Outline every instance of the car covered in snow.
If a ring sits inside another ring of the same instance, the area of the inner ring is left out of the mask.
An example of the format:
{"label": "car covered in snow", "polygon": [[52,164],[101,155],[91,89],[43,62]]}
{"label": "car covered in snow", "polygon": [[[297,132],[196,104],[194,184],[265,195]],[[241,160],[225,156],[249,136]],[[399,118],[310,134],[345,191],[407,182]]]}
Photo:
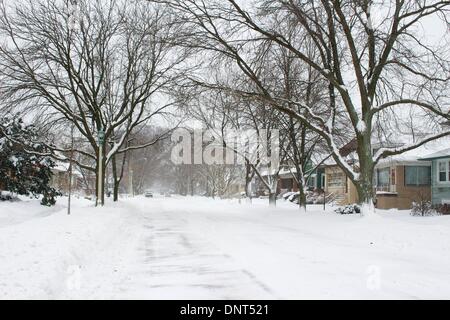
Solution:
{"label": "car covered in snow", "polygon": [[149,198],[153,198],[153,194],[150,190],[146,190],[144,194],[145,197]]}
{"label": "car covered in snow", "polygon": [[283,194],[282,197],[284,200],[288,200],[292,195],[296,194],[296,192],[287,192]]}

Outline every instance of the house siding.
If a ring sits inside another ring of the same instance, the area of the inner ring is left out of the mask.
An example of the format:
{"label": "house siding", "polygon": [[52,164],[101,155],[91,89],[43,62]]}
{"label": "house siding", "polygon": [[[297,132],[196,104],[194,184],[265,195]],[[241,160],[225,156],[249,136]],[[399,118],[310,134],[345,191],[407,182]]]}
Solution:
{"label": "house siding", "polygon": [[450,182],[449,184],[443,183],[438,182],[437,169],[438,171],[438,161],[444,160],[449,161],[450,161],[450,157],[446,159],[434,159],[432,162],[432,203],[435,204],[442,204],[443,199],[444,200],[450,200]]}
{"label": "house siding", "polygon": [[[405,186],[405,166],[395,166],[395,192],[390,194],[377,194],[377,208],[382,209],[391,209],[396,208],[402,210],[411,209],[413,201],[418,201],[421,199],[430,201],[431,197],[431,186]],[[390,167],[391,171],[394,167]]]}

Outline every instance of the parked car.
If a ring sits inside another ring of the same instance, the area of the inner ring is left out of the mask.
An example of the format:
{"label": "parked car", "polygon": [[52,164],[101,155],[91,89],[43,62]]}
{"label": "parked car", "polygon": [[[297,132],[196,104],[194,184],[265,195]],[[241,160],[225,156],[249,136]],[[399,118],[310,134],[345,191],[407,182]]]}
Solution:
{"label": "parked car", "polygon": [[153,193],[151,191],[147,190],[146,192],[145,190],[144,196],[148,198],[153,198]]}
{"label": "parked car", "polygon": [[288,200],[292,195],[296,194],[296,192],[287,192],[283,194],[282,197],[284,200]]}
{"label": "parked car", "polygon": [[291,202],[297,203],[295,202],[299,196],[299,194],[300,193],[296,192],[292,194],[288,197],[288,200]]}

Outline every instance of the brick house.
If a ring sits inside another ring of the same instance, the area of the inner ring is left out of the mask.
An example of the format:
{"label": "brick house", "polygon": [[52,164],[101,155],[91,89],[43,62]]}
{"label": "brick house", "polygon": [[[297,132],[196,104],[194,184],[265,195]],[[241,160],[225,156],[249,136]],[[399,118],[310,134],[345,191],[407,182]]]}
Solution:
{"label": "brick house", "polygon": [[413,159],[408,160],[399,158],[394,158],[377,165],[374,175],[376,192],[376,207],[380,209],[389,209],[396,208],[401,210],[410,209],[414,201],[427,200],[431,200],[431,162],[421,161]]}

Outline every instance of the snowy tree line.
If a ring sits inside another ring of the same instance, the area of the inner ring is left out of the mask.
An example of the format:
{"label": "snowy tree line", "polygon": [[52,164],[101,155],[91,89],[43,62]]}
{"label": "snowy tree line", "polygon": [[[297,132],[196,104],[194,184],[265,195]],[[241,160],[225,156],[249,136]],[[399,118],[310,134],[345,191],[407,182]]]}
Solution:
{"label": "snowy tree line", "polygon": [[[267,107],[275,115],[279,113],[296,120],[321,139],[331,156],[355,185],[361,203],[371,205],[374,197],[373,178],[374,167],[381,159],[410,150],[450,133],[438,124],[450,119],[449,88],[450,70],[448,46],[448,33],[435,43],[429,42],[420,26],[428,18],[432,17],[447,27],[450,5],[448,1],[317,1],[272,0],[251,2],[235,1],[188,1],[160,1],[177,13],[184,32],[185,46],[199,49],[204,59],[202,65],[217,72],[200,72],[190,77],[192,83],[212,91],[220,91],[251,100],[256,109],[261,112]],[[426,135],[422,138],[397,148],[382,148],[373,154],[372,142],[377,135],[383,139],[405,133],[400,121],[406,114],[413,114],[422,123]],[[351,166],[340,153],[340,147],[353,140],[356,141],[356,163]],[[235,72],[235,78],[228,77]],[[274,63],[281,67],[273,68]]]}
{"label": "snowy tree line", "polygon": [[[181,103],[176,95],[164,95],[185,71],[182,65],[187,56],[186,50],[174,44],[180,26],[173,23],[173,15],[162,7],[144,3],[128,4],[115,1],[77,1],[77,16],[73,17],[73,4],[68,1],[25,1],[19,4],[1,2],[0,10],[0,33],[4,40],[0,48],[1,63],[0,67],[1,91],[4,112],[18,111],[52,127],[53,142],[47,144],[48,155],[61,161],[68,161],[68,154],[73,152],[77,155],[73,160],[78,167],[104,179],[106,167],[117,162],[116,158],[127,152],[152,145],[160,138],[164,137],[168,132],[162,132],[160,136],[136,145],[132,143],[132,134],[156,119],[161,121]],[[70,139],[63,140],[56,127],[66,131],[74,126],[75,136],[84,140],[81,148],[69,148]],[[102,195],[99,201],[104,202],[104,183],[97,184],[97,193]]]}
{"label": "snowy tree line", "polygon": [[[4,40],[0,46],[0,91],[4,112],[23,112],[48,129],[46,144],[53,159],[67,160],[69,139],[61,139],[61,131],[73,126],[76,137],[84,142],[74,150],[76,165],[98,176],[98,167],[115,171],[114,186],[119,185],[128,152],[151,146],[169,135],[171,131],[186,119],[199,122],[204,129],[213,128],[219,132],[231,129],[279,129],[281,136],[280,158],[295,166],[294,178],[299,187],[301,208],[306,206],[305,188],[308,180],[308,163],[312,158],[317,165],[329,157],[335,161],[356,187],[360,204],[371,205],[374,197],[373,178],[374,167],[381,159],[411,150],[450,133],[441,123],[450,120],[449,82],[450,65],[448,32],[437,41],[431,41],[421,27],[429,18],[448,29],[449,1],[360,0],[306,1],[288,0],[228,1],[164,0],[124,2],[111,0],[97,1],[77,0],[76,18],[68,1],[39,0],[9,5],[2,3],[0,17],[0,34]],[[246,192],[252,179],[259,177],[274,202],[280,168],[269,168],[271,175],[263,175],[263,166],[246,161],[239,174],[245,178]],[[230,174],[223,168],[205,168],[200,171],[210,181],[221,181],[212,189],[223,189]],[[403,135],[415,137],[409,143],[393,148],[381,148],[373,155],[373,141],[388,141]],[[162,119],[167,120],[156,135],[147,141],[133,139],[133,134]],[[354,160],[351,164],[339,150],[354,141]],[[97,138],[98,131],[104,131],[106,144],[100,145]]]}

